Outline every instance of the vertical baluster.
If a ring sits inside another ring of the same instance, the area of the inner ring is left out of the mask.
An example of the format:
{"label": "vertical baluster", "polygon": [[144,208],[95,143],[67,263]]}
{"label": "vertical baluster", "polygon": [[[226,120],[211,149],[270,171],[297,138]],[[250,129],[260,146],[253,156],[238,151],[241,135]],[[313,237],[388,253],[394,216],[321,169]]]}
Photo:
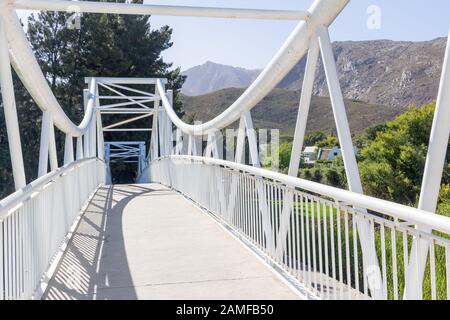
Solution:
{"label": "vertical baluster", "polygon": [[[383,286],[383,295],[386,300],[388,298],[387,291],[387,269],[386,256],[385,235],[385,227],[384,223],[380,223],[379,225],[380,229],[381,247],[382,261],[382,266]],[[374,220],[372,223],[375,224]],[[375,233],[373,233],[374,235],[375,237]]]}
{"label": "vertical baluster", "polygon": [[[275,249],[276,239],[276,235],[277,231],[276,226],[275,207],[275,190],[274,185],[272,182],[270,185],[270,207],[272,226],[272,237],[274,245],[274,249]],[[276,253],[277,252],[273,251],[271,253],[272,258],[274,258]]]}
{"label": "vertical baluster", "polygon": [[343,289],[344,285],[343,276],[343,270],[342,253],[342,249],[341,228],[341,208],[337,206],[337,213],[336,218],[337,226],[337,230],[338,258],[339,278],[339,285],[340,299],[343,299]]}
{"label": "vertical baluster", "polygon": [[396,238],[397,238],[395,225],[391,230],[392,253],[392,265],[393,275],[392,273],[393,279],[393,286],[394,300],[398,300],[398,279],[397,258],[397,249]]}
{"label": "vertical baluster", "polygon": [[300,257],[300,226],[299,219],[300,221],[299,212],[299,205],[298,194],[299,193],[295,192],[295,199],[294,197],[295,203],[295,214],[296,234],[296,267],[297,269],[296,276],[298,280],[300,277],[300,268],[302,261]]}
{"label": "vertical baluster", "polygon": [[305,236],[305,222],[304,201],[304,196],[300,194],[300,204],[301,224],[301,241],[302,257],[303,281],[307,281],[307,263],[306,256],[305,241],[306,243]]}
{"label": "vertical baluster", "polygon": [[317,272],[317,267],[316,242],[315,221],[315,206],[314,199],[312,196],[310,199],[310,212],[311,226],[312,256],[312,268],[314,280],[314,287],[316,292],[319,293],[318,285]]}
{"label": "vertical baluster", "polygon": [[358,261],[359,263],[358,254],[358,237],[356,224],[355,213],[353,213],[352,217],[352,221],[353,241],[354,261],[354,267],[355,287],[356,290],[358,295],[360,290],[359,281],[359,272]]}
{"label": "vertical baluster", "polygon": [[408,246],[407,235],[406,231],[403,231],[403,250],[404,274],[404,278],[405,284],[408,279],[408,263],[409,265],[408,258]]}
{"label": "vertical baluster", "polygon": [[[286,252],[288,252],[288,258],[287,260],[289,268],[291,273],[293,273],[293,245],[294,225],[294,209],[293,205],[294,205],[293,195],[289,194],[288,197],[291,199],[290,204],[290,211],[291,213],[290,218],[288,222],[288,234],[287,241],[288,239],[288,244]],[[291,192],[289,191],[287,190],[287,192]]]}
{"label": "vertical baluster", "polygon": [[317,221],[318,241],[318,247],[319,265],[319,269],[320,289],[320,294],[322,298],[324,293],[323,288],[324,284],[323,273],[323,260],[322,253],[323,255],[322,246],[322,229],[321,210],[320,201],[321,200],[317,199]]}
{"label": "vertical baluster", "polygon": [[[421,274],[419,268],[415,268],[415,280],[417,288],[418,297],[419,301],[423,299],[422,287],[422,283],[423,279]],[[412,247],[415,248],[415,254],[414,256],[416,265],[419,266],[421,258],[421,253],[418,245]],[[418,236],[417,234],[417,239],[418,243],[422,243],[420,233]]]}
{"label": "vertical baluster", "polygon": [[446,268],[446,277],[447,295],[447,299],[450,300],[450,246],[448,243],[445,248]]}
{"label": "vertical baluster", "polygon": [[329,253],[328,236],[328,232],[327,213],[327,209],[328,207],[326,202],[323,203],[322,213],[323,219],[324,241],[324,247],[325,265],[326,287],[327,299],[330,299],[330,285],[329,264]]}
{"label": "vertical baluster", "polygon": [[348,216],[348,212],[346,208],[344,211],[344,221],[345,241],[345,247],[346,253],[345,257],[346,261],[346,272],[347,282],[348,298],[350,301],[352,297],[351,294],[352,290],[351,281],[350,257],[350,252],[349,233]]}
{"label": "vertical baluster", "polygon": [[434,240],[430,238],[430,276],[431,294],[431,298],[432,300],[436,300],[436,274],[435,253]]}
{"label": "vertical baluster", "polygon": [[5,283],[4,272],[4,263],[5,259],[4,244],[5,244],[4,237],[4,226],[5,220],[1,221],[0,219],[0,300],[4,300],[5,299],[4,292],[5,288],[4,281]]}
{"label": "vertical baluster", "polygon": [[311,247],[310,240],[311,242],[310,233],[310,228],[309,224],[310,218],[309,201],[307,196],[304,197],[305,201],[305,208],[306,232],[306,236],[307,256],[307,263],[308,283],[308,287],[312,287],[312,280],[311,261]]}

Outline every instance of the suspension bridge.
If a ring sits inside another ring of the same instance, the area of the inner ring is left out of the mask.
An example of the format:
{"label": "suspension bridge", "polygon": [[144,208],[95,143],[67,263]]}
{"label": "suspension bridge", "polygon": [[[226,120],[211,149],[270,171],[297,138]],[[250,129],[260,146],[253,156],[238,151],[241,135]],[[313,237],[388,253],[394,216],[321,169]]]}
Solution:
{"label": "suspension bridge", "polygon": [[[0,201],[0,299],[376,299],[450,299],[450,218],[435,214],[450,129],[450,45],[446,50],[418,209],[364,195],[358,170],[328,29],[350,0],[316,0],[304,11],[210,8],[81,1],[37,0],[1,0],[0,5],[0,83],[16,192]],[[284,20],[298,21],[298,25],[256,80],[230,107],[208,122],[193,125],[183,122],[173,110],[173,92],[167,89],[167,80],[158,78],[87,78],[84,93],[85,116],[78,126],[67,117],[51,90],[35,58],[16,13],[18,9],[72,12]],[[251,111],[305,55],[307,60],[288,175],[262,168]],[[348,191],[297,178],[316,69],[319,56],[323,63],[348,182]],[[38,178],[27,185],[12,79],[11,66],[42,112]],[[128,185],[112,185],[111,165],[118,160],[136,166],[136,183]],[[104,132],[151,131],[148,151],[145,141],[104,141]],[[232,150],[234,159],[224,160],[221,132],[235,122],[239,122],[237,138]],[[55,138],[55,127],[65,134],[64,161],[58,164]],[[126,115],[127,119],[105,125],[104,117],[113,118],[116,114]],[[146,118],[148,126],[140,128],[125,126]],[[245,159],[245,148],[249,149],[249,160]]]}

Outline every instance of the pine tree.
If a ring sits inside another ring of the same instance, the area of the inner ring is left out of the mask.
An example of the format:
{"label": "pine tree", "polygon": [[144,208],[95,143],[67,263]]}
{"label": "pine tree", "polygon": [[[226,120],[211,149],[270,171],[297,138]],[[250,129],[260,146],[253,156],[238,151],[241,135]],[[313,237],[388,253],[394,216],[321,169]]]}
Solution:
{"label": "pine tree", "polygon": [[[56,97],[67,114],[75,123],[79,123],[83,117],[82,91],[85,86],[84,77],[102,76],[109,77],[166,77],[168,81],[167,88],[174,90],[174,110],[182,116],[182,105],[178,98],[179,91],[185,79],[181,74],[180,69],[164,61],[161,55],[163,51],[171,47],[172,28],[165,26],[156,30],[151,29],[150,16],[144,16],[101,14],[81,14],[81,29],[72,29],[67,27],[67,22],[72,15],[68,13],[50,12],[41,12],[28,18],[27,35],[37,59]],[[22,144],[24,150],[26,171],[28,181],[35,179],[37,172],[40,129],[41,123],[41,113],[16,76],[15,85],[17,105],[21,128]],[[0,118],[0,149],[2,156],[0,160],[0,198],[11,192],[13,185],[10,166],[9,154],[2,111]],[[56,129],[58,153],[61,163],[63,151],[63,135]],[[135,140],[149,139],[141,135],[128,133],[128,139]],[[142,3],[142,1],[131,1],[135,3]]]}

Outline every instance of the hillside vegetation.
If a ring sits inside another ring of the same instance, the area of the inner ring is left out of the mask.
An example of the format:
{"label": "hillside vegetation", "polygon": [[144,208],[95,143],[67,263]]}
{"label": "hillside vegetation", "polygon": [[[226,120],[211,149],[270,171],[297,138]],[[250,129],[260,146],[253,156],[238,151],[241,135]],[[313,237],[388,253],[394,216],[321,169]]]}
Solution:
{"label": "hillside vegetation", "polygon": [[[271,128],[280,129],[281,133],[288,135],[293,134],[295,127],[299,104],[300,92],[282,89],[274,89],[271,93],[260,102],[252,111],[252,117],[257,128]],[[183,95],[179,98],[183,101],[183,108],[185,112],[185,120],[196,120],[204,122],[211,119],[219,114],[227,108],[243,93],[244,89],[240,88],[228,88],[212,93],[200,96],[192,97]],[[370,125],[381,123],[390,120],[401,112],[397,109],[385,106],[368,104],[360,101],[346,100],[345,103],[347,111],[350,127],[353,134],[359,134]],[[334,120],[330,101],[328,97],[323,97],[313,96],[308,119],[307,131],[319,130],[327,133],[331,133],[335,131]]]}

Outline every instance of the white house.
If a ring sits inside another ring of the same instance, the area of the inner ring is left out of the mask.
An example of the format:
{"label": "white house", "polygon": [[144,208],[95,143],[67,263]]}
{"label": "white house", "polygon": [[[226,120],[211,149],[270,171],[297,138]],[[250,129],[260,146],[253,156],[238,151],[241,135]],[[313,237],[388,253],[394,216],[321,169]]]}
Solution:
{"label": "white house", "polygon": [[303,156],[305,163],[314,163],[316,159],[317,161],[317,156],[319,148],[316,146],[306,146],[303,152]]}

